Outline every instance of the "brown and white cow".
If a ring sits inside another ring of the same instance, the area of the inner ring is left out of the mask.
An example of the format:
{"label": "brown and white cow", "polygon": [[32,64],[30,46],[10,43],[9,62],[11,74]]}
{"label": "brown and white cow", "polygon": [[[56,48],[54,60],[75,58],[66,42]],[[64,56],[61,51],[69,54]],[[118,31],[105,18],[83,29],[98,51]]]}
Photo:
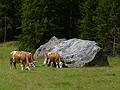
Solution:
{"label": "brown and white cow", "polygon": [[33,58],[32,53],[24,51],[12,51],[10,54],[10,62],[11,68],[13,63],[15,68],[16,68],[16,63],[21,63],[21,70],[23,70],[25,68],[29,70],[30,70],[30,66],[34,64],[34,62]]}
{"label": "brown and white cow", "polygon": [[55,67],[58,68],[62,68],[62,66],[64,63],[64,62],[61,58],[58,52],[51,52],[53,51],[49,52],[46,54],[46,57],[44,61],[44,65],[47,64],[47,65],[51,65],[51,61]]}
{"label": "brown and white cow", "polygon": [[35,67],[35,62],[36,62],[33,57],[33,54],[30,52],[25,51],[21,51],[21,52],[26,54],[26,58],[27,56],[29,61],[29,66],[31,67]]}

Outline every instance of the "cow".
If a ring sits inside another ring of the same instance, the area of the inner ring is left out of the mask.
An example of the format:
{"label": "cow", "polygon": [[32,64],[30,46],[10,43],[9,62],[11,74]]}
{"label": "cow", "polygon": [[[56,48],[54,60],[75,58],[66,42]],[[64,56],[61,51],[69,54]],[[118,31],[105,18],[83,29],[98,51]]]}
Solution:
{"label": "cow", "polygon": [[10,62],[11,68],[13,63],[16,70],[16,63],[21,63],[21,70],[23,70],[25,68],[29,70],[30,70],[30,66],[34,64],[34,62],[33,58],[32,53],[24,51],[12,51],[10,54]]}
{"label": "cow", "polygon": [[25,51],[21,51],[21,52],[26,54],[26,58],[27,56],[29,61],[29,66],[31,67],[35,67],[35,62],[36,62],[33,57],[33,54],[30,52]]}
{"label": "cow", "polygon": [[62,66],[64,63],[64,62],[61,58],[58,52],[55,52],[51,51],[47,53],[46,52],[46,57],[43,64],[46,65],[44,64],[51,65],[52,62],[54,66],[54,67],[58,68],[62,68]]}

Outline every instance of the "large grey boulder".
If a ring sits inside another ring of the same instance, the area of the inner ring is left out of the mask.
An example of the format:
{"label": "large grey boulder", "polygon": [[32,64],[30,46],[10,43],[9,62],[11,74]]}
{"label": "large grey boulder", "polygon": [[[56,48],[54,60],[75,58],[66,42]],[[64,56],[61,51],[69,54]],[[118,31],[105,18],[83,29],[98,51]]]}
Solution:
{"label": "large grey boulder", "polygon": [[87,40],[77,39],[75,38],[67,40],[65,39],[57,39],[55,36],[51,38],[48,42],[43,45],[40,46],[36,51],[34,55],[34,58],[37,58],[44,55],[45,51],[57,51],[60,55],[67,65],[69,67],[76,67],[91,66],[104,66],[109,65],[108,60],[107,62],[107,57],[103,54],[102,49],[98,46],[97,45],[95,41],[91,41]]}
{"label": "large grey boulder", "polygon": [[51,38],[48,42],[43,45],[40,46],[36,51],[34,55],[34,57],[35,59],[41,56],[44,56],[45,51],[51,51],[54,47],[55,46],[59,44],[64,41],[66,41],[66,39],[57,39],[55,36]]}

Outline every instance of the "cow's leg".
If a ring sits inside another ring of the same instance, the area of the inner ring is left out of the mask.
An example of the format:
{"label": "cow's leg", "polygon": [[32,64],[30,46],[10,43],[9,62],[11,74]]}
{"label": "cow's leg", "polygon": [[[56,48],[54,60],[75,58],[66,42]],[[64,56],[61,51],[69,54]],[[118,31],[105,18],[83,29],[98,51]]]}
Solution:
{"label": "cow's leg", "polygon": [[26,57],[26,61],[25,68],[29,70],[30,70],[29,63],[29,59],[30,58]]}
{"label": "cow's leg", "polygon": [[10,61],[10,69],[12,69],[12,63],[13,63],[11,58]]}
{"label": "cow's leg", "polygon": [[43,65],[46,65],[48,62],[48,58],[45,58],[44,63],[43,61]]}
{"label": "cow's leg", "polygon": [[21,70],[24,70],[24,66],[25,65],[21,64]]}
{"label": "cow's leg", "polygon": [[13,62],[14,68],[17,69],[16,66],[16,62]]}
{"label": "cow's leg", "polygon": [[53,61],[53,67],[56,67],[56,63],[57,62]]}
{"label": "cow's leg", "polygon": [[59,68],[59,64],[60,63],[56,62],[56,68]]}
{"label": "cow's leg", "polygon": [[51,61],[50,66],[54,67],[54,63],[53,65],[54,62],[52,62]]}
{"label": "cow's leg", "polygon": [[47,65],[47,66],[51,66],[51,60],[49,58]]}
{"label": "cow's leg", "polygon": [[62,68],[63,63],[60,61],[59,63],[59,67]]}
{"label": "cow's leg", "polygon": [[22,61],[20,62],[21,64],[21,70],[24,70],[25,66],[25,61],[20,60]]}

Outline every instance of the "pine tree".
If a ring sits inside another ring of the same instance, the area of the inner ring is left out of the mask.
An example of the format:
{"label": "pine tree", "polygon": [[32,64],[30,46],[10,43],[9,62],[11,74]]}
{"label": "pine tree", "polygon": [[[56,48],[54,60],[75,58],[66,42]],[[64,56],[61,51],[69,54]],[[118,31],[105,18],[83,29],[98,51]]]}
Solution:
{"label": "pine tree", "polygon": [[29,50],[35,49],[39,47],[39,45],[43,44],[48,41],[51,37],[55,36],[59,38],[71,38],[77,36],[78,32],[77,34],[75,30],[75,26],[76,16],[78,14],[74,14],[77,12],[77,0],[66,0],[68,1],[60,0],[50,0],[52,1],[46,0],[33,0],[35,1],[29,0],[22,0],[22,33],[20,37],[20,49]]}
{"label": "pine tree", "polygon": [[39,45],[45,43],[44,34],[46,30],[46,27],[45,22],[47,21],[45,17],[44,18],[45,8],[46,8],[44,4],[45,4],[45,1],[43,0],[22,0],[22,11],[21,9],[22,17],[22,33],[19,40],[20,42],[20,44],[19,49],[22,50],[32,51],[32,50],[34,51],[37,47],[38,49]]}
{"label": "pine tree", "polygon": [[19,1],[17,0],[11,0],[13,1],[9,0],[1,0],[0,3],[0,35],[1,39],[0,37],[0,42],[12,40],[15,40],[16,38],[17,35],[18,37],[20,30],[15,29],[20,26],[21,22],[20,24],[20,7],[21,5],[20,0]]}
{"label": "pine tree", "polygon": [[78,24],[77,24],[80,35],[80,38],[85,39],[93,40],[97,42],[100,47],[106,52],[106,54],[110,55],[115,54],[119,52],[119,44],[120,32],[119,27],[120,25],[119,20],[120,16],[119,14],[120,6],[119,8],[120,1],[118,0],[94,0],[88,0],[84,1],[81,1],[80,4],[80,19],[78,19]]}
{"label": "pine tree", "polygon": [[76,28],[76,22],[78,15],[79,11],[78,6],[78,0],[65,0],[67,1],[61,0],[53,0],[49,1],[49,0],[47,2],[48,10],[47,10],[48,26],[49,32],[52,34],[50,35],[51,37],[54,36],[61,38],[68,38],[66,39],[70,38],[77,37],[78,34]]}
{"label": "pine tree", "polygon": [[95,37],[96,39],[96,31],[95,27],[96,27],[94,20],[96,18],[94,18],[96,15],[96,10],[98,3],[98,1],[96,0],[87,0],[85,1],[81,1],[80,3],[80,7],[79,5],[80,9],[79,7],[80,11],[80,19],[78,19],[78,25],[79,33],[80,33],[79,37],[83,39],[96,40]]}
{"label": "pine tree", "polygon": [[99,2],[99,7],[98,7],[96,12],[97,14],[95,22],[96,22],[97,27],[96,27],[98,30],[97,35],[96,33],[97,37],[97,41],[102,48],[103,48],[106,53],[110,55],[115,54],[115,47],[116,39],[118,42],[119,34],[117,34],[119,27],[119,25],[120,23],[118,22],[119,16],[116,14],[120,12],[118,10],[119,6],[117,0],[107,0],[103,1],[105,0]]}

